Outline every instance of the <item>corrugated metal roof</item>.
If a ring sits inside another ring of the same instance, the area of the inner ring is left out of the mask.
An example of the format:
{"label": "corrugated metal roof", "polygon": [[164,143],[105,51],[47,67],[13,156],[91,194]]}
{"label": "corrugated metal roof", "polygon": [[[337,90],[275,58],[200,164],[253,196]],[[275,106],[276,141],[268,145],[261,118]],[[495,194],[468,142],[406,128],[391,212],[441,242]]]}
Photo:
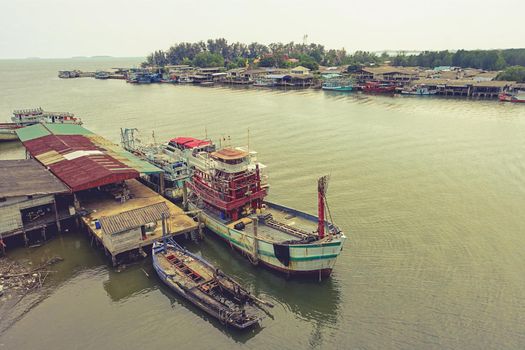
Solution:
{"label": "corrugated metal roof", "polygon": [[164,214],[167,219],[170,214],[169,209],[165,202],[161,202],[152,205],[123,212],[112,216],[100,218],[101,227],[104,234],[114,234],[127,231],[136,228],[140,227],[148,223],[157,222],[162,220],[162,214]]}
{"label": "corrugated metal roof", "polygon": [[69,189],[39,163],[32,159],[26,160],[0,160],[0,197],[8,197],[34,195],[43,195],[69,192]]}
{"label": "corrugated metal roof", "polygon": [[74,192],[137,177],[142,173],[160,173],[162,170],[138,158],[111,142],[78,125],[70,124],[38,124],[20,129],[19,137],[30,154],[48,168]]}

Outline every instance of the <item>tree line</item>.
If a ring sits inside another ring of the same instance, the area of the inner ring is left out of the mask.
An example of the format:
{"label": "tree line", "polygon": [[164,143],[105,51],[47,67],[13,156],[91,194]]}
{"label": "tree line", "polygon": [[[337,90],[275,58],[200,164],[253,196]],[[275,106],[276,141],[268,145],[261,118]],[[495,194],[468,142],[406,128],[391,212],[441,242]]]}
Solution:
{"label": "tree line", "polygon": [[512,78],[507,80],[524,81],[523,72],[525,65],[525,49],[484,50],[432,51],[425,51],[415,55],[398,54],[392,57],[385,53],[378,55],[374,53],[365,51],[357,51],[352,54],[347,53],[345,49],[327,49],[323,45],[315,43],[308,44],[291,42],[287,43],[272,43],[268,45],[255,42],[248,44],[237,42],[229,43],[224,37],[191,43],[185,42],[175,44],[167,50],[157,50],[148,55],[142,66],[159,66],[189,64],[198,67],[225,67],[229,69],[248,66],[290,68],[300,65],[316,71],[320,65],[327,66],[349,65],[349,72],[365,65],[377,65],[389,61],[392,66],[414,66],[432,68],[440,66],[452,66],[464,68],[477,68],[487,70],[504,70],[497,79]]}
{"label": "tree line", "polygon": [[477,68],[485,70],[502,70],[511,66],[525,66],[525,49],[507,49],[503,50],[460,50],[453,52],[447,50],[443,51],[424,51],[417,55],[407,55],[399,54],[391,59],[392,64],[398,66],[414,66],[427,67],[431,68],[441,66],[452,66],[466,68]]}
{"label": "tree line", "polygon": [[238,42],[228,43],[225,38],[210,39],[193,43],[185,42],[175,44],[167,50],[158,50],[147,56],[143,66],[158,66],[188,64],[199,67],[224,66],[228,68],[244,67],[251,64],[263,67],[271,67],[288,68],[301,65],[313,70],[318,69],[319,65],[329,66],[350,65],[360,65],[379,64],[385,60],[385,55],[380,56],[366,51],[358,51],[353,54],[348,54],[344,49],[327,49],[322,45],[314,43],[307,44],[290,42],[286,43],[272,43],[268,45],[255,42],[248,44]]}

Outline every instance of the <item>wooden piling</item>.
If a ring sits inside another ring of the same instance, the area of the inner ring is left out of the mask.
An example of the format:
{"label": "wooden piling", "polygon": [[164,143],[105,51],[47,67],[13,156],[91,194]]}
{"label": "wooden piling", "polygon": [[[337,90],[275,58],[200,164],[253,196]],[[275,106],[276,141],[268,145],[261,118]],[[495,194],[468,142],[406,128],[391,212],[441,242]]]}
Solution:
{"label": "wooden piling", "polygon": [[58,232],[60,233],[62,232],[61,227],[60,219],[59,218],[59,214],[57,208],[56,199],[53,200],[53,204],[55,215],[55,219],[57,227]]}
{"label": "wooden piling", "polygon": [[164,173],[160,173],[159,176],[159,195],[160,193],[163,197],[165,194],[165,182]]}

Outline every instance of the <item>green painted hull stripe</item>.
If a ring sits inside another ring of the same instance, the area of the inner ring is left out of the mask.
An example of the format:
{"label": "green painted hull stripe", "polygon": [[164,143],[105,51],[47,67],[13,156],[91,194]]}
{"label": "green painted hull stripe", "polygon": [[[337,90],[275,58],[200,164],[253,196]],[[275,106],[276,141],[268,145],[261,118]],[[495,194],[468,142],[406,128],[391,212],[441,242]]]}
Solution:
{"label": "green painted hull stripe", "polygon": [[[236,240],[223,233],[216,230],[208,226],[212,231],[225,239],[238,247],[242,249],[247,249],[249,252],[252,248],[252,247]],[[316,256],[312,256],[296,257],[290,256],[290,260],[295,261],[300,261],[317,260],[335,258],[339,255],[337,254],[326,254],[328,255]],[[275,258],[276,259],[275,255],[271,253],[265,251],[259,250],[259,254]],[[341,243],[335,244],[330,242],[330,245],[338,245]],[[318,247],[321,245],[317,245]],[[312,246],[307,246],[310,247]]]}

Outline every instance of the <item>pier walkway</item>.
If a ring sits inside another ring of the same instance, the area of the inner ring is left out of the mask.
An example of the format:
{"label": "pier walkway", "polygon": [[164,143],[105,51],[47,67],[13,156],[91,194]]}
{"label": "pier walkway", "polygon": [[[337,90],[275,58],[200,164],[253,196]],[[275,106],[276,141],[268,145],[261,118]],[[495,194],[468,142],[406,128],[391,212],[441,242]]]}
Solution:
{"label": "pier walkway", "polygon": [[78,198],[81,208],[89,213],[81,218],[90,235],[100,244],[102,244],[107,254],[111,255],[114,265],[116,261],[116,255],[138,249],[141,253],[143,248],[149,246],[155,241],[159,240],[163,236],[162,219],[163,213],[166,217],[166,234],[173,236],[189,233],[198,229],[198,224],[181,209],[137,180],[133,179],[125,182],[131,198],[122,203],[106,192],[96,191],[79,193]]}

